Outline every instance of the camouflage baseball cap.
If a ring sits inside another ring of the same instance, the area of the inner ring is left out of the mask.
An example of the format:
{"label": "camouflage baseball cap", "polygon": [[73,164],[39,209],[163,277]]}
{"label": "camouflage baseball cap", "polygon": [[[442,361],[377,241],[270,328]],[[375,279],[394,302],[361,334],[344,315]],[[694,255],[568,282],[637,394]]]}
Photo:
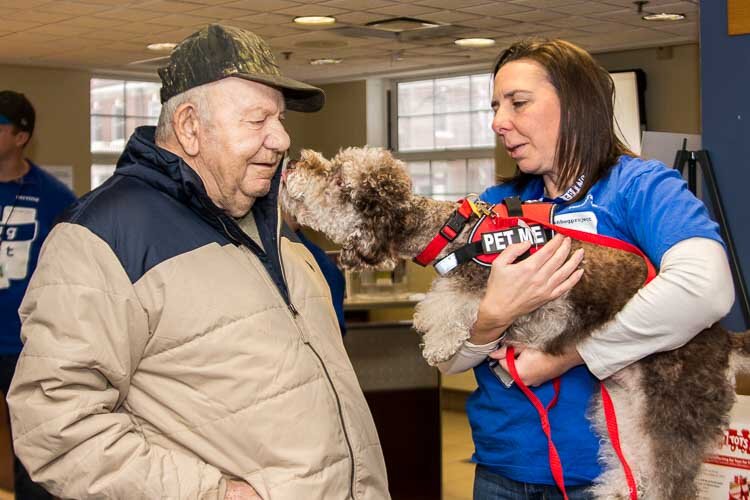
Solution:
{"label": "camouflage baseball cap", "polygon": [[324,92],[319,88],[282,76],[270,48],[262,38],[247,30],[216,24],[212,24],[189,36],[177,45],[170,56],[168,64],[158,70],[162,82],[161,95],[161,103],[165,102],[174,96],[195,87],[232,76],[265,84],[275,88],[282,92],[288,109],[297,111],[312,112],[321,109],[325,100]]}

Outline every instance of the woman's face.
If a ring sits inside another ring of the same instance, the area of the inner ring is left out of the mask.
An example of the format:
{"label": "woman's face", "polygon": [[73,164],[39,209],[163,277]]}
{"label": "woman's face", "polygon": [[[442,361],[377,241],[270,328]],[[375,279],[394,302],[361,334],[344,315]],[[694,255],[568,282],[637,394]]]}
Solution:
{"label": "woman's face", "polygon": [[554,179],[557,173],[555,161],[559,133],[561,109],[559,100],[556,90],[549,80],[546,70],[536,62],[526,58],[504,64],[495,76],[494,83],[492,106],[495,113],[491,128],[501,139],[507,151],[523,173],[547,176]]}

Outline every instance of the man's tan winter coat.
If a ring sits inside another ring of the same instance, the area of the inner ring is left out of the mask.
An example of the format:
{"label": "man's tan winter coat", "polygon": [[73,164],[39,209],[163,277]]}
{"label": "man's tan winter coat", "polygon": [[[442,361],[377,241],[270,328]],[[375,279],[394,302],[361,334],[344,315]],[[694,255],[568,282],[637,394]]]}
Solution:
{"label": "man's tan winter coat", "polygon": [[369,410],[344,349],[325,280],[307,249],[276,232],[275,195],[257,201],[253,210],[264,252],[239,226],[210,203],[198,178],[179,158],[153,145],[153,128],[141,128],[131,140],[111,181],[79,201],[49,236],[21,309],[24,347],[9,396],[15,449],[34,479],[62,498],[222,499],[227,479],[241,479],[252,485],[265,500],[389,498],[381,449]]}

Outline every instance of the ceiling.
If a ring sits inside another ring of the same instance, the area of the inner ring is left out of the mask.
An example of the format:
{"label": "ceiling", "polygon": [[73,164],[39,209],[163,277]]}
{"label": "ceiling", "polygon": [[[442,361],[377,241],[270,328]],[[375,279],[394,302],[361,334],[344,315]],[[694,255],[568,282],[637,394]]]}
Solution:
{"label": "ceiling", "polygon": [[[129,72],[154,75],[159,61],[133,63],[164,55],[146,49],[146,45],[157,42],[177,42],[208,23],[219,22],[249,29],[263,36],[270,43],[284,74],[317,83],[358,79],[366,76],[404,74],[420,70],[438,71],[450,68],[487,66],[502,48],[522,36],[535,35],[564,38],[596,52],[680,44],[698,41],[698,0],[650,0],[644,7],[645,12],[679,12],[688,15],[685,20],[671,23],[642,21],[632,0],[305,0],[0,0],[0,63],[10,64],[81,68],[103,73]],[[398,34],[372,30],[366,23],[394,17],[409,17],[446,24],[433,30],[419,30]],[[292,18],[307,15],[336,16],[337,23],[328,27],[311,28],[295,25]],[[459,37],[484,37],[496,39],[496,46],[484,49],[464,49],[452,43]],[[339,65],[311,66],[309,60],[323,57],[344,59]]]}

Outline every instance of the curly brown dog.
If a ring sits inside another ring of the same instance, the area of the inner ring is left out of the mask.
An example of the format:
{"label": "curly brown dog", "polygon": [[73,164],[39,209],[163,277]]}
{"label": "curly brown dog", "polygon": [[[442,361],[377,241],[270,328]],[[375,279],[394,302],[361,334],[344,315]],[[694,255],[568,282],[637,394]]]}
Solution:
{"label": "curly brown dog", "polygon": [[[604,381],[616,407],[622,448],[635,477],[640,499],[687,499],[696,497],[694,480],[706,452],[720,437],[734,400],[734,373],[750,369],[750,333],[731,334],[715,323],[678,350],[654,354],[626,368]],[[387,265],[398,258],[411,258],[420,253],[445,223],[457,205],[414,195],[404,165],[382,149],[349,147],[329,161],[316,152],[304,150],[299,161],[285,171],[281,198],[284,209],[295,215],[300,223],[323,232],[342,247],[341,261],[351,269]],[[646,266],[641,258],[635,254],[575,240],[572,248],[585,247],[584,275],[579,283],[564,296],[519,319],[505,332],[505,345],[527,345],[552,354],[560,354],[566,346],[577,343],[608,323],[645,282]],[[413,326],[423,335],[423,355],[432,366],[451,357],[469,336],[490,270],[471,261],[436,279],[425,299],[417,305]],[[607,436],[600,396],[595,397],[588,415],[603,440],[600,459],[607,465],[591,490],[600,499],[629,498],[625,476]],[[440,257],[465,244],[472,222],[441,252]]]}

